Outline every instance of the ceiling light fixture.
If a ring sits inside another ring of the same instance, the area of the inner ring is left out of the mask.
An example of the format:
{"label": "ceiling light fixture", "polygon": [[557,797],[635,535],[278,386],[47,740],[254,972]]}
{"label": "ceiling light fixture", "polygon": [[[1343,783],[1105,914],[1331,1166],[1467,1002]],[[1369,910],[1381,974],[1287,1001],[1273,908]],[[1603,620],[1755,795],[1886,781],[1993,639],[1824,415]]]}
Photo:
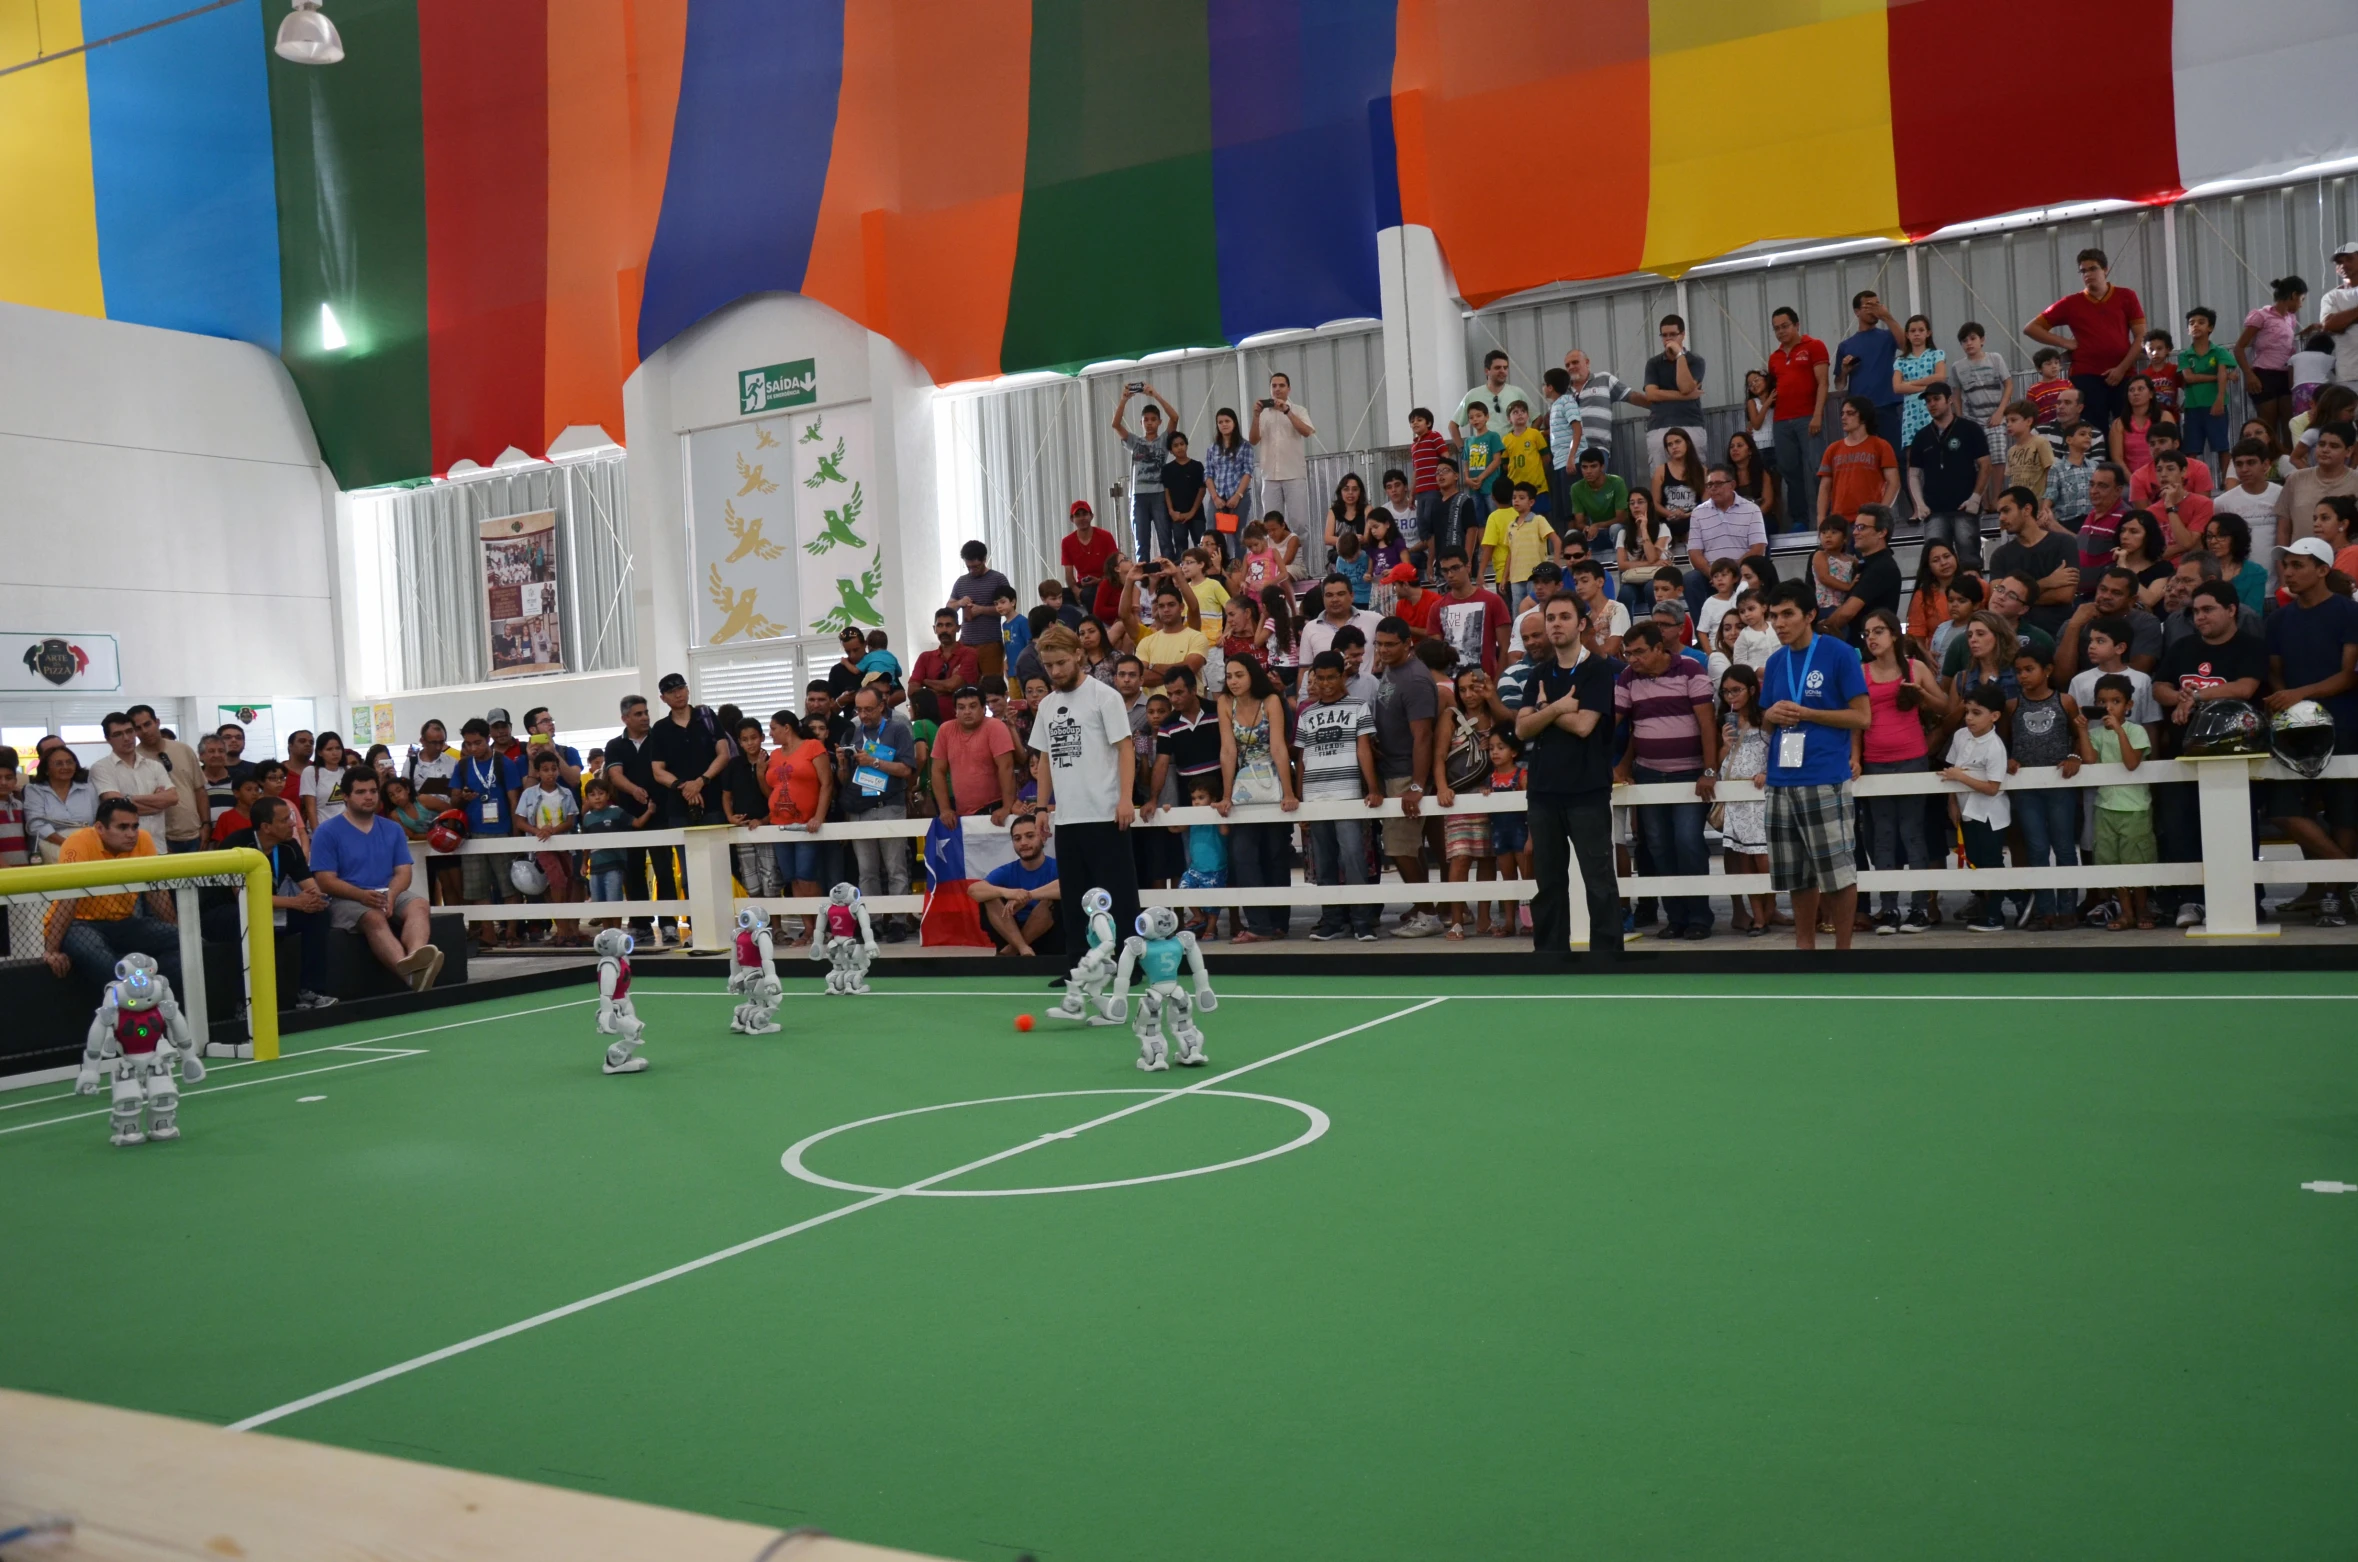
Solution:
{"label": "ceiling light fixture", "polygon": [[275,51],[278,56],[294,63],[308,65],[331,65],[344,60],[345,52],[338,30],[320,10],[321,0],[292,0],[292,11],[282,21],[276,33]]}
{"label": "ceiling light fixture", "polygon": [[330,304],[323,301],[320,307],[320,337],[322,349],[326,351],[338,351],[349,347],[348,339]]}

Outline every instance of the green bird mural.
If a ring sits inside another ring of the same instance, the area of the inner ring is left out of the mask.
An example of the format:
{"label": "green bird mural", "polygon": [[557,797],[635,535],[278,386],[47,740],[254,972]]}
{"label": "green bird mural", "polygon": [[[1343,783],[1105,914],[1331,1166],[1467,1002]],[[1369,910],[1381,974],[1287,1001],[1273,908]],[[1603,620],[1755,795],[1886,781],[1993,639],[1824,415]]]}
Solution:
{"label": "green bird mural", "polygon": [[839,544],[848,545],[856,548],[869,546],[852,528],[856,525],[864,502],[861,485],[855,482],[850,496],[840,510],[831,508],[824,510],[825,526],[821,532],[804,546],[807,554],[820,555],[830,551]]}
{"label": "green bird mural", "polygon": [[822,436],[821,431],[823,420],[823,415],[815,418],[805,429],[798,440],[798,444],[818,442]]}
{"label": "green bird mural", "polygon": [[883,585],[880,547],[857,583],[845,578],[837,578],[840,604],[811,623],[810,633],[840,635],[843,630],[858,625],[881,628],[885,622],[872,601]]}
{"label": "green bird mural", "polygon": [[817,459],[815,471],[812,476],[804,480],[807,487],[817,488],[830,481],[840,483],[850,481],[841,470],[841,465],[846,449],[845,441],[839,436],[831,453]]}

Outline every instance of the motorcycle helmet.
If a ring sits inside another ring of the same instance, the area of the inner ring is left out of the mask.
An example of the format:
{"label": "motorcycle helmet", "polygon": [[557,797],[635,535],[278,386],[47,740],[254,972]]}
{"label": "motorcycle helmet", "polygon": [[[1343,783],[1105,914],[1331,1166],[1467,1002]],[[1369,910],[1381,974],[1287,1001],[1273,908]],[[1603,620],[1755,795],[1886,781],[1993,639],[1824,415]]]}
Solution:
{"label": "motorcycle helmet", "polygon": [[2269,726],[2269,746],[2277,761],[2307,780],[2319,777],[2334,754],[2335,732],[2332,718],[2320,702],[2305,699],[2274,714]]}
{"label": "motorcycle helmet", "polygon": [[545,893],[548,888],[547,878],[533,858],[528,855],[519,855],[512,861],[509,873],[510,881],[521,894],[535,896]]}
{"label": "motorcycle helmet", "polygon": [[2251,702],[2238,699],[2218,699],[2197,702],[2187,725],[2182,753],[2197,757],[2259,754],[2265,752],[2260,714]]}
{"label": "motorcycle helmet", "polygon": [[456,851],[465,839],[468,827],[468,821],[464,811],[453,807],[437,815],[430,825],[426,838],[430,847],[437,852],[447,853]]}

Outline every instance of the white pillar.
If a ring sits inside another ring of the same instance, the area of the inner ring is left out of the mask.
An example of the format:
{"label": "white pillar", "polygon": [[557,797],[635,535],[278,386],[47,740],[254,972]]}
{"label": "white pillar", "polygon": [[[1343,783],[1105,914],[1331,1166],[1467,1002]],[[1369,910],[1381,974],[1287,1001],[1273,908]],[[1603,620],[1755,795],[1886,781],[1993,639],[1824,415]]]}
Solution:
{"label": "white pillar", "polygon": [[1387,423],[1369,443],[1405,442],[1409,409],[1420,404],[1431,409],[1442,426],[1467,386],[1464,308],[1432,230],[1417,225],[1383,229],[1377,238],[1385,371]]}
{"label": "white pillar", "polygon": [[202,1056],[210,1040],[201,935],[199,892],[195,887],[184,884],[173,890],[182,978],[177,999]]}
{"label": "white pillar", "polygon": [[686,829],[682,860],[688,879],[693,952],[700,954],[721,953],[730,948],[734,940],[733,879],[728,826],[694,826]]}
{"label": "white pillar", "polygon": [[2251,835],[2250,775],[2262,756],[2196,759],[2202,849],[2204,925],[2190,931],[2190,936],[2276,936],[2278,927],[2259,925],[2255,912],[2257,883]]}

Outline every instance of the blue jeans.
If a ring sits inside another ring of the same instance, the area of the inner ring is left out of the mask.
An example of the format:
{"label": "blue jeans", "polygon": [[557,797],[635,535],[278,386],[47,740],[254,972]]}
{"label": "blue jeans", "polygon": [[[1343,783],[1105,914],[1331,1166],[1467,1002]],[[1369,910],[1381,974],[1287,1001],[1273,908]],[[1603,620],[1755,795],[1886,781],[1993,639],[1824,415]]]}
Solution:
{"label": "blue jeans", "polygon": [[[1690,802],[1638,806],[1634,817],[1655,871],[1674,876],[1705,875],[1709,870],[1704,835],[1708,805],[1698,798]],[[1707,897],[1693,895],[1663,896],[1669,931],[1674,936],[1696,925],[1709,930],[1714,920]],[[1664,773],[1633,765],[1631,778],[1639,784],[1664,783],[1692,785],[1700,776],[1700,771]]]}
{"label": "blue jeans", "polygon": [[143,897],[131,917],[107,920],[78,917],[65,932],[61,946],[77,976],[101,988],[114,978],[115,965],[121,957],[138,951],[154,958],[162,975],[184,996],[179,937],[176,926],[151,915]]}
{"label": "blue jeans", "polygon": [[1170,548],[1169,510],[1165,494],[1158,490],[1151,493],[1134,493],[1131,497],[1131,519],[1138,560],[1145,560],[1160,556],[1173,556],[1178,550]]}
{"label": "blue jeans", "polygon": [[591,901],[619,901],[626,899],[623,870],[617,868],[591,870],[587,876]]}
{"label": "blue jeans", "polygon": [[[1929,845],[1926,829],[1927,814],[1920,795],[1870,796],[1863,798],[1872,866],[1880,870],[1923,870],[1939,865]],[[1922,773],[1929,767],[1927,758],[1863,763],[1863,773],[1869,775]],[[1885,891],[1878,896],[1882,914],[1897,914],[1899,907],[1899,892]],[[1929,892],[1915,891],[1910,896],[1911,910],[1928,912]]]}
{"label": "blue jeans", "polygon": [[[2071,788],[2047,788],[2008,792],[2014,818],[2022,827],[2027,849],[2025,867],[2076,866],[2081,811],[2079,790]],[[2034,893],[2032,910],[2036,917],[2057,915],[2062,897],[2072,892],[2041,889]]]}
{"label": "blue jeans", "polygon": [[2221,407],[2215,405],[2207,408],[2182,408],[2179,413],[2182,448],[2187,457],[2200,459],[2213,452],[2224,456],[2231,444],[2226,417]]}
{"label": "blue jeans", "polygon": [[[1352,886],[1368,883],[1366,868],[1367,821],[1355,819],[1311,821],[1307,826],[1312,865],[1319,883]],[[1373,933],[1381,907],[1373,904],[1329,905],[1323,906],[1316,930],[1326,933],[1340,933],[1348,925],[1354,933]]]}

